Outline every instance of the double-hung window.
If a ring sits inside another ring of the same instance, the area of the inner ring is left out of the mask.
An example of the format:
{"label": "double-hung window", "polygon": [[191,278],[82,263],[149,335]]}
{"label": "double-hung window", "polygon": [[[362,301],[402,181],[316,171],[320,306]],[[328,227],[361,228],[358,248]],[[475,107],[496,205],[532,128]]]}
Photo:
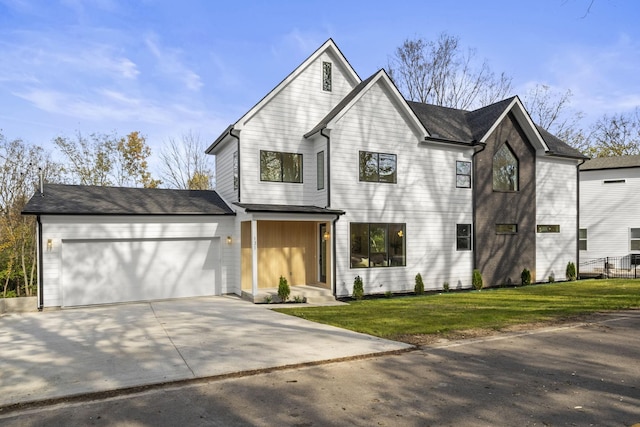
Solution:
{"label": "double-hung window", "polygon": [[640,228],[631,228],[630,231],[630,250],[633,251],[640,251]]}
{"label": "double-hung window", "polygon": [[471,162],[463,161],[456,161],[456,188],[471,188]]}
{"label": "double-hung window", "polygon": [[461,251],[467,251],[472,250],[471,237],[471,224],[456,224],[456,250]]}
{"label": "double-hung window", "polygon": [[580,228],[579,231],[579,250],[587,251],[587,238],[588,237],[587,228]]}

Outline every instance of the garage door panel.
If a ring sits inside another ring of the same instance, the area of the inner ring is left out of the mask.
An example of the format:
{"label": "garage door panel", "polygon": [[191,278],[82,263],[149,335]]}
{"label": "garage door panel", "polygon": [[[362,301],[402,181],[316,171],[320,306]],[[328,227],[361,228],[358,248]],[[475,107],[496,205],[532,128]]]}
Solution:
{"label": "garage door panel", "polygon": [[211,238],[207,239],[129,239],[107,240],[63,240],[63,306],[70,306],[159,299],[211,295],[218,293],[216,289],[216,277],[219,273],[220,257],[220,238]]}

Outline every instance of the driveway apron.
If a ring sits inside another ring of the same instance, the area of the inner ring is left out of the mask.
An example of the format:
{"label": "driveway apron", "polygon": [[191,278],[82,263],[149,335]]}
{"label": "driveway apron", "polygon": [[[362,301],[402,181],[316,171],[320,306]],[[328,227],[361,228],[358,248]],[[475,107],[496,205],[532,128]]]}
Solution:
{"label": "driveway apron", "polygon": [[147,385],[336,359],[407,349],[409,345],[357,333],[288,316],[233,297],[206,297],[198,298],[72,309],[0,316],[0,407],[20,403]]}

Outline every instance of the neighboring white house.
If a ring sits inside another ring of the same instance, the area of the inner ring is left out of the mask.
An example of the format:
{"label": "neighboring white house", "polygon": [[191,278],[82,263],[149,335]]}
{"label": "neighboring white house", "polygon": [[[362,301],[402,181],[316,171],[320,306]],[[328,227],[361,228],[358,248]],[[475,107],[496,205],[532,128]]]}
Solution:
{"label": "neighboring white house", "polygon": [[[604,258],[623,258],[615,261],[619,267],[629,267],[637,263],[633,259],[640,258],[640,155],[596,158],[587,161],[580,168],[580,263],[584,265],[585,270],[593,264],[601,265]],[[614,261],[610,260],[612,266]]]}
{"label": "neighboring white house", "polygon": [[577,260],[577,166],[584,156],[534,124],[517,96],[471,112],[405,101],[383,69],[362,81],[333,41],[328,40],[259,102],[219,135],[206,152],[216,156],[216,190],[198,195],[206,200],[188,208],[189,193],[173,190],[116,189],[70,186],[45,186],[45,196],[34,195],[24,212],[39,216],[41,249],[40,295],[43,306],[64,306],[209,294],[235,293],[257,301],[266,288],[276,288],[282,276],[292,285],[327,287],[336,297],[351,295],[355,276],[362,277],[366,294],[413,291],[416,273],[422,274],[426,289],[470,288],[473,268],[480,269],[488,286],[519,282],[523,268],[531,270],[534,281],[563,280],[567,262]]}

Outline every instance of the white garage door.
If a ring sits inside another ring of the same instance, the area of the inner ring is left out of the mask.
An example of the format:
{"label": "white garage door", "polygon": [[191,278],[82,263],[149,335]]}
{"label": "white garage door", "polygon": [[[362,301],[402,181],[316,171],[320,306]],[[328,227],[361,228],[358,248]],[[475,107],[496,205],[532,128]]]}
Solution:
{"label": "white garage door", "polygon": [[219,293],[216,283],[219,287],[220,261],[220,238],[203,238],[201,239],[128,239],[106,240],[64,240],[62,244],[62,306],[71,306],[160,299],[212,295]]}

